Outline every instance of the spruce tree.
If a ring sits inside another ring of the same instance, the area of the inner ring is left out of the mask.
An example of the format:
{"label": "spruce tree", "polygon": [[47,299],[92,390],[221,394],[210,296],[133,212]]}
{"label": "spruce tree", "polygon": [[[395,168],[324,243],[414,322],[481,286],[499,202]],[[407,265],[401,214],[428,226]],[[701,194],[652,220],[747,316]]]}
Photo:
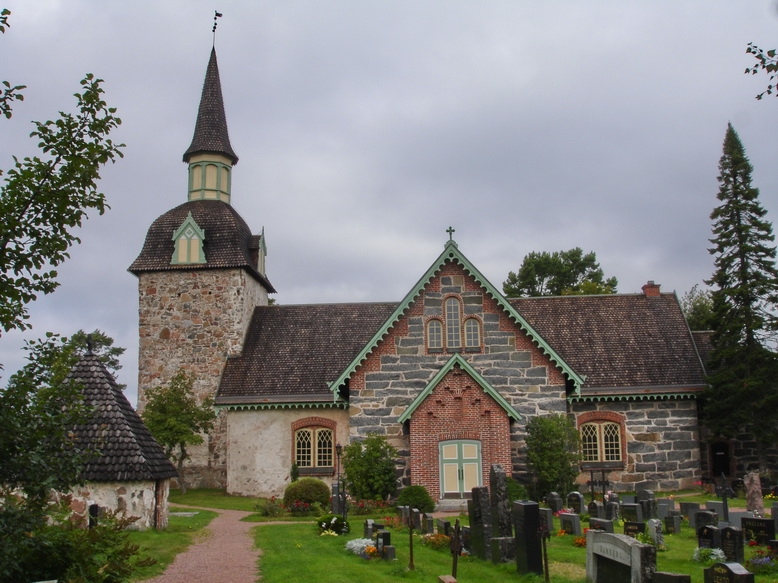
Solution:
{"label": "spruce tree", "polygon": [[766,219],[766,211],[759,202],[759,190],[751,185],[752,168],[738,135],[729,123],[719,164],[719,204],[710,215],[713,225],[710,253],[715,256],[715,271],[711,280],[714,323],[713,348],[708,366],[710,387],[705,398],[705,425],[717,436],[733,436],[742,431],[752,434],[757,444],[762,466],[766,448],[774,444],[778,434],[778,359],[770,348],[776,326],[776,308],[778,304],[778,271],[775,264],[776,252],[771,224]]}

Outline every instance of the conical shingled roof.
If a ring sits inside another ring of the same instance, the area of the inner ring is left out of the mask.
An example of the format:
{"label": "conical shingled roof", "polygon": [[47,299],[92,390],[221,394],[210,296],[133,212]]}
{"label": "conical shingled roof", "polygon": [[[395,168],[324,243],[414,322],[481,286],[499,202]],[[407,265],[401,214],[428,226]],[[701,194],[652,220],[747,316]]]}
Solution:
{"label": "conical shingled roof", "polygon": [[238,157],[233,150],[230,143],[223,101],[215,48],[213,48],[211,54],[206,73],[193,138],[189,147],[183,155],[183,161],[188,162],[193,155],[201,153],[213,153],[222,154],[231,159],[233,165],[237,164]]}
{"label": "conical shingled roof", "polygon": [[68,378],[75,380],[81,385],[85,403],[93,412],[89,422],[75,428],[76,440],[81,444],[86,444],[99,450],[99,456],[88,463],[82,475],[83,479],[94,482],[117,481],[141,481],[165,479],[177,476],[177,471],[124,395],[113,377],[96,355],[86,354],[70,371]]}

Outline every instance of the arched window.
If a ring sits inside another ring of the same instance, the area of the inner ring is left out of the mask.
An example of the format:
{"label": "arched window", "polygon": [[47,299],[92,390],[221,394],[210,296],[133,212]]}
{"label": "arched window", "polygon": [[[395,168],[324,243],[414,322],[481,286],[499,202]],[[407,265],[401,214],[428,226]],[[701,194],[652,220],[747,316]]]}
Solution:
{"label": "arched window", "polygon": [[445,302],[446,336],[446,345],[448,349],[457,349],[461,347],[461,334],[460,329],[461,307],[458,299],[454,297],[449,297]]}
{"label": "arched window", "polygon": [[474,318],[469,318],[464,322],[465,336],[465,346],[467,350],[478,350],[481,346],[481,329],[480,322]]}
{"label": "arched window", "polygon": [[582,462],[622,462],[621,426],[617,423],[607,421],[605,422],[593,422],[582,424],[580,430],[582,457]]}
{"label": "arched window", "polygon": [[295,462],[299,469],[312,468],[317,468],[331,470],[334,464],[333,459],[334,446],[333,445],[333,430],[329,428],[302,428],[295,431]]}
{"label": "arched window", "polygon": [[442,351],[443,347],[443,342],[442,321],[434,319],[427,323],[427,349],[434,352]]}

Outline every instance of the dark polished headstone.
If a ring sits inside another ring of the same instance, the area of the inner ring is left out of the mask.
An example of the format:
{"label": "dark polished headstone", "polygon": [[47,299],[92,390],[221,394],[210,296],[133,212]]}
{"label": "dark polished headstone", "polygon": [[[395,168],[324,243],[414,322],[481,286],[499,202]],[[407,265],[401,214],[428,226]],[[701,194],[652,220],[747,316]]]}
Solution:
{"label": "dark polished headstone", "polygon": [[767,545],[770,540],[775,539],[775,524],[771,518],[741,518],[741,527],[744,533],[745,541],[755,540],[759,545]]}
{"label": "dark polished headstone", "polygon": [[546,505],[555,513],[559,512],[563,507],[563,501],[561,496],[556,492],[550,492],[545,499]]}
{"label": "dark polished headstone", "polygon": [[664,527],[665,533],[670,534],[679,534],[681,529],[681,515],[670,515],[665,517],[664,522]]}
{"label": "dark polished headstone", "polygon": [[721,534],[718,528],[710,525],[706,525],[698,528],[697,532],[698,544],[697,546],[701,548],[720,548],[721,544]]}
{"label": "dark polished headstone", "polygon": [[519,574],[535,573],[543,575],[543,566],[540,534],[539,530],[540,524],[539,506],[536,502],[528,501],[515,501],[512,507],[512,517],[515,530],[517,570]]}
{"label": "dark polished headstone", "polygon": [[740,563],[717,563],[704,570],[704,583],[755,583],[754,575],[745,569]]}
{"label": "dark polished headstone", "polygon": [[623,534],[631,537],[636,538],[639,533],[645,532],[646,527],[646,523],[642,522],[635,522],[625,521],[623,527]]}
{"label": "dark polished headstone", "polygon": [[744,537],[742,529],[728,526],[720,530],[720,547],[725,554],[727,562],[743,563],[745,560],[744,553]]}
{"label": "dark polished headstone", "polygon": [[589,503],[588,507],[588,512],[590,517],[597,518],[605,518],[605,511],[603,503],[596,500]]}
{"label": "dark polished headstone", "polygon": [[574,513],[559,513],[558,517],[560,522],[560,529],[571,535],[578,536],[582,534],[581,524],[579,515]]}
{"label": "dark polished headstone", "polygon": [[623,503],[622,502],[620,510],[620,517],[626,522],[643,522],[644,519],[641,504]]}
{"label": "dark polished headstone", "polygon": [[584,497],[581,493],[577,491],[573,491],[568,494],[567,499],[567,507],[572,510],[576,514],[581,514],[585,511],[586,507]]}
{"label": "dark polished headstone", "polygon": [[614,522],[610,520],[603,519],[590,517],[589,522],[589,528],[609,533],[614,533]]}

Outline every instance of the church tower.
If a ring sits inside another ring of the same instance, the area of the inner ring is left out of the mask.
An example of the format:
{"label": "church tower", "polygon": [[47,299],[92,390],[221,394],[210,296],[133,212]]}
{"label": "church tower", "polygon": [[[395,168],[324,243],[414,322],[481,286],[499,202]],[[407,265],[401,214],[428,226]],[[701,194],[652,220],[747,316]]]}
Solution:
{"label": "church tower", "polygon": [[[138,277],[139,301],[139,357],[138,406],[142,412],[148,390],[167,383],[181,368],[194,377],[195,392],[200,399],[215,395],[227,357],[241,355],[246,331],[255,307],[268,304],[268,294],[276,292],[265,273],[266,246],[264,234],[253,234],[247,224],[231,205],[231,173],[239,158],[230,145],[215,48],[208,63],[192,142],[182,157],[188,165],[188,200],[157,218],[148,230],[142,250],[128,270]],[[225,482],[225,419],[222,413],[204,445],[193,449],[191,463],[186,467],[188,483],[194,487],[223,487]]]}

